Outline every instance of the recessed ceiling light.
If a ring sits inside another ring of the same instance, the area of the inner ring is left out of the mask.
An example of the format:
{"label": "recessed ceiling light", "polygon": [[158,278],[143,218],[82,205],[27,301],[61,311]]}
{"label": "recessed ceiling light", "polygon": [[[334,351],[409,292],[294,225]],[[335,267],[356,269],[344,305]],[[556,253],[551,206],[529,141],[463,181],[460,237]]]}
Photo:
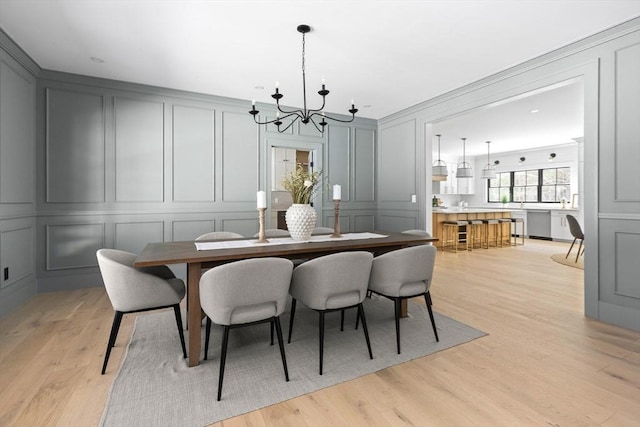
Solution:
{"label": "recessed ceiling light", "polygon": [[366,104],[361,107],[363,108],[371,108],[372,105],[370,104]]}
{"label": "recessed ceiling light", "polygon": [[96,63],[104,63],[105,61],[105,60],[99,57],[92,56],[91,58],[90,56],[90,60]]}
{"label": "recessed ceiling light", "polygon": [[533,113],[537,113],[541,110],[537,109],[534,109],[529,112]]}
{"label": "recessed ceiling light", "polygon": [[264,86],[258,85],[254,87],[256,90],[264,90]]}

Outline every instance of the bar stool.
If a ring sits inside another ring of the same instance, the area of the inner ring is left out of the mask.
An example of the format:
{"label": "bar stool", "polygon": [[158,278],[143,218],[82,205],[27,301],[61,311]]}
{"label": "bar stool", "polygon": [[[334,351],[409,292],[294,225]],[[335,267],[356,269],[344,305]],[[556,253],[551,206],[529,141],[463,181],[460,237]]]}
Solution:
{"label": "bar stool", "polygon": [[475,246],[477,242],[478,248],[482,248],[483,241],[484,237],[483,233],[484,231],[484,224],[482,220],[479,219],[469,220],[468,231],[468,238],[470,243],[469,250],[472,250]]}
{"label": "bar stool", "polygon": [[[469,223],[465,220],[446,220],[442,222],[442,236],[443,236],[441,248],[444,250],[449,243],[451,243],[452,249],[453,251],[458,252],[459,250],[458,246],[460,242],[460,227],[467,227]],[[466,246],[465,250],[469,250],[469,240],[468,236],[465,236],[465,240]]]}
{"label": "bar stool", "polygon": [[511,244],[511,218],[499,218],[498,220],[499,224],[500,246],[501,247],[505,246],[505,241],[507,240],[504,235],[505,229],[505,224],[509,225],[508,226],[508,246],[512,245]]}
{"label": "bar stool", "polygon": [[498,247],[498,242],[499,242],[498,238],[500,226],[499,220],[495,219],[483,219],[482,221],[484,226],[485,236],[485,248],[488,249],[489,247],[490,233],[493,229],[493,242],[495,247]]}
{"label": "bar stool", "polygon": [[[520,245],[524,245],[525,223],[523,218],[517,218],[511,217],[513,218],[509,218],[514,225],[514,229],[513,238],[511,244],[513,246]],[[520,235],[521,239],[521,243],[517,243],[518,231],[518,224],[521,224],[522,233]]]}

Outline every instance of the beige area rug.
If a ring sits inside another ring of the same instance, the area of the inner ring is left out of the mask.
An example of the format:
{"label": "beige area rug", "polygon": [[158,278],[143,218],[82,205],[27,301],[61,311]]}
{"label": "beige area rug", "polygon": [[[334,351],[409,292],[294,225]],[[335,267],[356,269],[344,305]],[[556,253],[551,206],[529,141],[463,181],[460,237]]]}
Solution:
{"label": "beige area rug", "polygon": [[[318,314],[300,305],[296,313],[292,342],[285,347],[291,382],[285,381],[278,345],[270,346],[269,324],[231,330],[221,402],[216,401],[221,335],[221,327],[213,326],[208,360],[193,368],[188,368],[181,354],[173,313],[168,311],[139,315],[123,362],[113,384],[101,422],[101,426],[203,426],[299,396],[465,343],[487,334],[443,315],[434,312],[440,343],[435,340],[427,312],[424,306],[409,301],[409,317],[401,320],[402,355],[396,353],[393,302],[376,296],[365,301],[365,310],[374,359],[369,359],[362,328],[354,330],[356,310],[347,311],[345,318],[345,330],[340,332],[340,312],[326,314],[324,375],[318,375]],[[281,317],[285,339],[288,332],[288,312]]]}
{"label": "beige area rug", "polygon": [[551,256],[552,260],[558,263],[575,268],[578,268],[584,270],[584,255],[579,256],[576,263],[576,254],[573,250],[566,259],[566,253],[562,254],[555,254]]}

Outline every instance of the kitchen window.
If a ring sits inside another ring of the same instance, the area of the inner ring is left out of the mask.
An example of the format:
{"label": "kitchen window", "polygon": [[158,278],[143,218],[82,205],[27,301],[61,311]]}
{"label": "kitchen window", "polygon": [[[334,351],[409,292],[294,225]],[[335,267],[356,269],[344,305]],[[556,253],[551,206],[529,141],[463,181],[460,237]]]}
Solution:
{"label": "kitchen window", "polygon": [[536,169],[520,171],[514,171],[498,173],[495,179],[488,180],[488,202],[497,203],[501,202],[504,195],[508,202],[547,203],[559,203],[563,199],[568,200],[571,193],[570,183],[571,173],[570,167]]}

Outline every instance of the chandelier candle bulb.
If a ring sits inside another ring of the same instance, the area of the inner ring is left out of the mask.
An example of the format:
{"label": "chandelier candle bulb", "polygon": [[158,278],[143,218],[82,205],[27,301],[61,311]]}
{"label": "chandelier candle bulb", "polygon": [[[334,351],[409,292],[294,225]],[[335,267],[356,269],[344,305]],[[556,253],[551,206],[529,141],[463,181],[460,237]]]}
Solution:
{"label": "chandelier candle bulb", "polygon": [[341,200],[341,186],[336,184],[336,185],[333,186],[333,200]]}
{"label": "chandelier candle bulb", "polygon": [[257,194],[257,208],[259,209],[263,209],[267,207],[266,195],[266,191],[258,191]]}

